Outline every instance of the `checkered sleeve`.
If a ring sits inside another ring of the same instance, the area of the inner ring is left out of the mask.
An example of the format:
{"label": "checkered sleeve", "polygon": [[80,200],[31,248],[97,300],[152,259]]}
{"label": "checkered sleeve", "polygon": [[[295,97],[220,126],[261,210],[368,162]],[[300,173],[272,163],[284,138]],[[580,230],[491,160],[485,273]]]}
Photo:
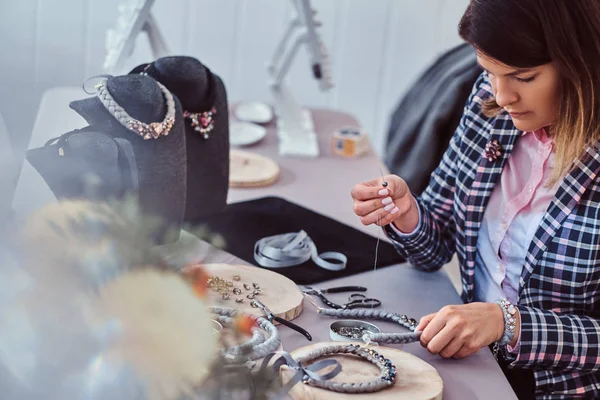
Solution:
{"label": "checkered sleeve", "polygon": [[399,235],[389,226],[384,227],[385,232],[392,242],[398,252],[416,267],[431,271],[438,269],[450,261],[455,251],[455,230],[453,210],[455,190],[455,180],[462,139],[467,131],[473,125],[472,120],[481,111],[481,99],[479,95],[482,86],[486,84],[485,74],[482,74],[475,83],[472,91],[467,101],[462,118],[439,165],[432,174],[428,186],[424,192],[417,200],[421,221],[420,227],[409,235]]}
{"label": "checkered sleeve", "polygon": [[591,317],[557,313],[557,312],[538,309],[527,306],[517,305],[521,317],[520,350],[515,354],[504,352],[504,356],[510,363],[510,368],[538,368],[568,371],[576,371],[593,372],[600,369],[600,321]]}

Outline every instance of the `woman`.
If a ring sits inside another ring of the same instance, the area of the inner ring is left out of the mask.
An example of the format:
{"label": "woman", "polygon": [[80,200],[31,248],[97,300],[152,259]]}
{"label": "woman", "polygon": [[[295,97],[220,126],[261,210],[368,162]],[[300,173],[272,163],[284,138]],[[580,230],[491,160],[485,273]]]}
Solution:
{"label": "woman", "polygon": [[455,135],[423,195],[415,199],[401,177],[387,176],[388,187],[383,188],[380,178],[353,187],[354,210],[364,224],[380,224],[401,254],[417,267],[433,271],[450,261],[456,251],[461,272],[464,305],[448,306],[421,319],[418,328],[422,332],[421,343],[432,353],[460,359],[490,345],[497,351],[497,356],[519,398],[549,398],[600,397],[600,149],[600,0],[472,0],[459,25],[460,36],[474,46],[484,72],[476,82]]}

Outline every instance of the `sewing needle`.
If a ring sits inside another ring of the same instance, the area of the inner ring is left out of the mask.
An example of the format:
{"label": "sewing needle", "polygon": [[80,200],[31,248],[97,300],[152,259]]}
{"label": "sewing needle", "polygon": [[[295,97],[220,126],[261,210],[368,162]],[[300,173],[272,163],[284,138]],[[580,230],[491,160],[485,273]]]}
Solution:
{"label": "sewing needle", "polygon": [[383,172],[380,166],[380,171],[382,179],[382,185],[385,189],[388,185],[388,184],[385,180]]}

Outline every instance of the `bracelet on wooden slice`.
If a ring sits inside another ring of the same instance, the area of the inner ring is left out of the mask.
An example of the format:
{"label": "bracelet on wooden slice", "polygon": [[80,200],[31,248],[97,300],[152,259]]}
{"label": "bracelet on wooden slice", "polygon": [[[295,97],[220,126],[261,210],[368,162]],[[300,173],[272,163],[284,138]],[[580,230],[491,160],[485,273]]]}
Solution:
{"label": "bracelet on wooden slice", "polygon": [[[300,348],[291,352],[291,356],[306,368],[310,367],[311,363],[329,359],[337,360],[341,365],[341,371],[333,378],[321,381],[309,382],[294,385],[289,392],[291,399],[303,399],[310,398],[327,400],[348,399],[348,394],[352,393],[353,399],[434,400],[442,399],[443,383],[441,378],[435,369],[429,364],[415,356],[403,351],[383,346],[358,346],[352,343],[332,342],[323,342]],[[292,368],[282,367],[280,372],[284,384],[295,375],[296,371]],[[391,381],[387,379],[392,371],[394,376]],[[377,363],[372,362],[377,358]],[[371,358],[366,361],[365,357]],[[394,366],[393,371],[390,366]]]}

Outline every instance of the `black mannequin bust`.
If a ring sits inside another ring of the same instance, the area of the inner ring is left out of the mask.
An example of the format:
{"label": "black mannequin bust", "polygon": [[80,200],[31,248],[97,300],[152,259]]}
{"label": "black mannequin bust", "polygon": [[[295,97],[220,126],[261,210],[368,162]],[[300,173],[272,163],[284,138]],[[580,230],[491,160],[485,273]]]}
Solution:
{"label": "black mannequin bust", "polygon": [[[113,136],[128,140],[132,146],[136,164],[139,188],[139,203],[144,214],[160,218],[163,228],[156,235],[156,244],[167,244],[178,240],[185,209],[186,187],[186,147],[182,109],[179,101],[174,96],[175,110],[174,124],[167,135],[146,140],[136,133],[122,125],[102,103],[98,97],[94,97],[71,102],[70,107],[80,114],[89,124]],[[107,78],[106,87],[116,103],[122,107],[132,118],[145,123],[159,122],[164,120],[167,113],[167,103],[165,95],[154,79],[141,75],[126,75]],[[168,227],[174,234],[167,237],[163,236]]]}
{"label": "black mannequin bust", "polygon": [[184,220],[189,223],[197,222],[200,218],[222,211],[226,204],[229,184],[229,126],[228,103],[226,89],[221,79],[198,60],[192,57],[182,56],[171,56],[158,59],[152,63],[141,65],[132,70],[129,74],[145,74],[152,77],[164,85],[180,100],[183,110],[192,113],[203,113],[210,112],[210,130],[205,134],[199,131],[200,127],[189,118],[185,118],[187,157],[187,188],[186,207]]}

